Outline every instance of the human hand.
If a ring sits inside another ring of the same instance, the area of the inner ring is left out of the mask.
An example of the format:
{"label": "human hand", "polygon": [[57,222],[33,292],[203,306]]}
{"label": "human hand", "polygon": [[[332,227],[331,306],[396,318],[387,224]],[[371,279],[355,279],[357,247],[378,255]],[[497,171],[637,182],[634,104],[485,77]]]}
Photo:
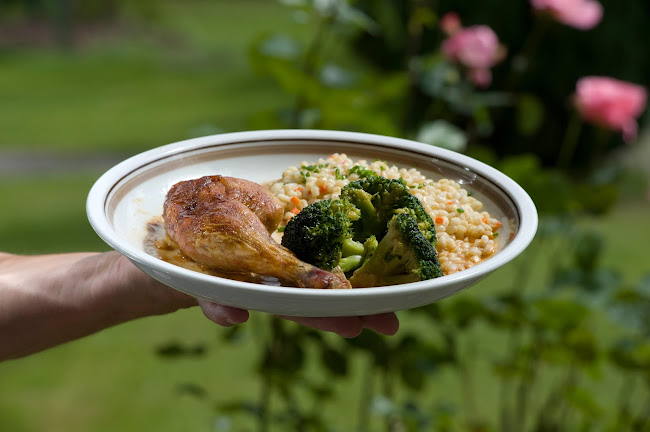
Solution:
{"label": "human hand", "polygon": [[[396,333],[399,327],[399,322],[397,317],[393,312],[367,316],[337,317],[295,317],[278,315],[280,318],[296,322],[301,325],[314,328],[319,330],[337,333],[342,337],[351,338],[358,336],[365,327],[384,335],[392,335]],[[205,316],[212,321],[220,325],[227,327],[246,322],[249,317],[249,313],[245,310],[217,304],[204,300],[197,300]]]}
{"label": "human hand", "polygon": [[[137,285],[141,288],[145,287],[150,290],[154,290],[157,295],[162,297],[149,304],[163,305],[161,309],[153,313],[155,314],[167,313],[178,309],[192,306],[198,304],[207,318],[221,326],[228,327],[246,322],[249,317],[249,311],[242,309],[218,304],[205,300],[193,298],[157,282],[147,276],[139,270],[124,257],[119,255],[118,259],[122,260],[121,267],[130,274],[133,281],[138,281]],[[344,317],[303,317],[279,316],[280,318],[292,321],[301,325],[314,328],[318,330],[336,333],[343,337],[350,338],[358,336],[365,327],[384,335],[392,335],[396,333],[399,327],[398,317],[393,312],[375,315]]]}

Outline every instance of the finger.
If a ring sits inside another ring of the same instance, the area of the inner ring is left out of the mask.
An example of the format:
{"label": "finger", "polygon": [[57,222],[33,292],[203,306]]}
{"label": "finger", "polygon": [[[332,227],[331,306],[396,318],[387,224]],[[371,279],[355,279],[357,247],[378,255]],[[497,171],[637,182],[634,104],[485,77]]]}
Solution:
{"label": "finger", "polygon": [[399,321],[395,313],[387,313],[365,316],[360,317],[365,328],[371,329],[383,335],[393,335],[399,330]]}
{"label": "finger", "polygon": [[198,299],[198,302],[205,316],[212,321],[219,325],[226,327],[230,327],[247,321],[249,317],[249,312],[246,310],[227,306],[218,304],[202,299]]}
{"label": "finger", "polygon": [[363,323],[361,319],[357,317],[301,317],[279,316],[280,318],[292,321],[302,325],[314,328],[318,330],[332,332],[346,338],[353,338],[359,335],[363,329]]}

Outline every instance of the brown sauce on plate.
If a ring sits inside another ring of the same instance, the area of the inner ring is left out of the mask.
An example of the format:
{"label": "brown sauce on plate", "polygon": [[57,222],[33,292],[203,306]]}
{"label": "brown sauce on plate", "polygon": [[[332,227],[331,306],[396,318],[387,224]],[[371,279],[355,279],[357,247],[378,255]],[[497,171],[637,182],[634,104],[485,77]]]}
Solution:
{"label": "brown sauce on plate", "polygon": [[162,217],[153,217],[147,224],[147,233],[144,240],[144,251],[148,254],[171,264],[191,270],[210,275],[234,280],[274,286],[283,286],[277,278],[251,273],[241,273],[223,272],[209,266],[198,263],[185,255],[180,249],[177,243],[172,240],[168,235],[164,227],[164,221]]}

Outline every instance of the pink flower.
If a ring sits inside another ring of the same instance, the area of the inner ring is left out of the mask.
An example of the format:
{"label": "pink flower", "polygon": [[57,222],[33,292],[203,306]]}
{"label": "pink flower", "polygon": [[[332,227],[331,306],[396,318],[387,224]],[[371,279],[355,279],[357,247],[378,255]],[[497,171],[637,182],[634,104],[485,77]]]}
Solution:
{"label": "pink flower", "polygon": [[582,78],[577,82],[575,100],[575,105],[584,120],[593,123],[621,132],[626,141],[635,140],[637,133],[637,127],[636,118],[642,113],[645,108],[647,97],[646,89],[641,86],[607,77],[590,76]]}
{"label": "pink flower", "polygon": [[486,26],[472,26],[457,31],[445,40],[442,44],[441,48],[444,55],[468,68],[470,78],[476,85],[484,87],[490,84],[491,80],[491,75],[490,68],[497,64],[503,58],[503,52],[497,36],[492,29]]}
{"label": "pink flower", "polygon": [[462,27],[461,21],[459,15],[455,12],[447,12],[440,20],[440,26],[443,32],[447,35],[452,35],[461,29]]}
{"label": "pink flower", "polygon": [[564,24],[583,30],[591,29],[597,25],[602,19],[603,11],[601,4],[594,0],[531,0],[532,7],[538,11],[548,13],[558,21]]}

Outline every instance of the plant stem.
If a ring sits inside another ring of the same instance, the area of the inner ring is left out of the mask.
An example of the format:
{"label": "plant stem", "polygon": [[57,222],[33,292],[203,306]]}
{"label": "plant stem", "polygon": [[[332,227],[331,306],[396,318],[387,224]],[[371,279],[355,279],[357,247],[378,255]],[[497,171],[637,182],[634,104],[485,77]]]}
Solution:
{"label": "plant stem", "polygon": [[574,111],[569,122],[558,156],[557,163],[558,168],[565,170],[569,169],[571,160],[573,157],[576,149],[582,126],[582,121],[577,111]]}
{"label": "plant stem", "polygon": [[260,400],[259,404],[260,410],[258,426],[258,432],[266,432],[269,430],[270,406],[271,394],[272,388],[272,384],[269,375],[264,374],[262,380],[262,386],[260,392]]}
{"label": "plant stem", "polygon": [[370,413],[369,411],[373,394],[373,376],[374,374],[372,357],[364,366],[360,401],[358,408],[358,421],[357,430],[360,432],[369,432],[369,427]]}
{"label": "plant stem", "polygon": [[[576,388],[579,377],[579,369],[574,362],[572,363],[568,370],[567,377],[564,384],[566,390],[571,390]],[[569,406],[566,402],[566,398],[557,398],[564,402],[562,406],[556,411],[559,412],[558,419],[558,425],[563,425],[562,428],[563,429],[569,430],[568,423],[568,418],[572,411]]]}
{"label": "plant stem", "polygon": [[[383,394],[390,400],[394,403],[394,387],[392,379],[393,375],[393,371],[391,366],[391,360],[389,357],[388,363],[382,374],[383,378]],[[397,432],[403,429],[401,421],[397,414],[389,414],[386,421],[386,432]]]}
{"label": "plant stem", "polygon": [[650,408],[650,387],[646,393],[645,401],[641,405],[642,413],[638,415],[639,421],[639,425],[638,430],[642,432],[647,432],[650,428],[650,416],[649,412]]}
{"label": "plant stem", "polygon": [[279,348],[279,342],[282,336],[282,324],[279,319],[272,315],[268,318],[270,321],[269,326],[271,330],[268,342],[264,351],[263,358],[268,360],[271,364],[265,362],[261,367],[260,372],[262,376],[262,386],[260,390],[260,399],[259,406],[260,410],[258,428],[258,432],[268,432],[270,427],[271,396],[274,390],[274,381],[275,371],[274,373],[276,353]]}
{"label": "plant stem", "polygon": [[537,329],[533,329],[532,345],[535,347],[530,352],[526,362],[526,367],[524,371],[517,390],[517,395],[515,412],[517,413],[514,431],[524,431],[525,429],[529,406],[529,399],[538,376],[537,372],[542,350],[542,342]]}
{"label": "plant stem", "polygon": [[[500,402],[500,430],[503,432],[515,432],[514,427],[514,420],[513,416],[509,415],[509,405],[507,396],[511,394],[512,380],[505,377],[500,382],[499,396]],[[515,331],[514,328],[510,328],[508,340],[509,345],[505,352],[509,353],[507,358],[515,358],[521,347],[520,339],[521,333],[520,331]],[[517,330],[521,330],[518,327]]]}
{"label": "plant stem", "polygon": [[[335,20],[335,16],[319,20],[318,27],[313,38],[310,43],[306,51],[303,59],[301,68],[304,75],[311,79],[314,75],[318,62],[318,56],[324,52],[325,39],[328,33],[330,24]],[[290,125],[293,128],[301,128],[301,114],[308,104],[308,99],[303,90],[297,96],[292,111]]]}
{"label": "plant stem", "polygon": [[479,424],[477,406],[475,402],[475,395],[472,377],[469,371],[467,362],[463,360],[463,353],[460,352],[458,338],[456,334],[459,330],[450,328],[448,325],[442,325],[441,331],[447,344],[448,349],[454,352],[453,356],[455,360],[461,391],[461,396],[465,410],[465,422],[468,430],[472,430],[472,425]]}
{"label": "plant stem", "polygon": [[544,18],[535,18],[532,29],[528,33],[520,51],[517,55],[513,56],[513,63],[505,80],[504,87],[505,91],[509,93],[513,92],[516,88],[521,78],[528,69],[531,61],[534,57],[535,53],[548,29],[549,24],[549,20]]}
{"label": "plant stem", "polygon": [[[418,82],[418,75],[414,73],[409,66],[412,60],[418,56],[422,45],[422,38],[423,34],[422,30],[422,26],[417,26],[407,25],[408,34],[404,60],[405,64],[404,66],[408,72],[410,87],[415,88]],[[410,0],[410,8],[408,22],[412,21],[414,16],[419,12],[419,9],[426,7],[431,8],[428,0]]]}
{"label": "plant stem", "polygon": [[292,421],[296,432],[306,432],[304,417],[298,408],[298,404],[293,396],[290,383],[286,383],[286,385],[281,386],[280,390],[287,407],[287,411]]}
{"label": "plant stem", "polygon": [[634,376],[630,373],[626,373],[625,377],[621,382],[621,386],[619,390],[618,401],[618,419],[619,423],[624,416],[624,415],[630,413],[630,404],[634,393],[636,388],[636,381]]}
{"label": "plant stem", "polygon": [[499,386],[498,397],[500,401],[499,416],[499,422],[500,428],[498,429],[504,432],[508,432],[512,431],[511,423],[508,414],[508,409],[507,396],[510,392],[510,381],[504,378],[500,380]]}
{"label": "plant stem", "polygon": [[[574,388],[578,379],[578,369],[573,363],[568,368],[567,375],[558,380],[558,384],[550,390],[546,399],[537,413],[537,418],[534,424],[533,431],[544,431],[548,430],[548,426],[553,424],[552,415],[561,411],[563,399],[562,395],[565,390]],[[555,426],[557,426],[562,418],[561,413],[558,417],[556,414],[556,422]]]}
{"label": "plant stem", "polygon": [[594,144],[591,150],[588,163],[589,169],[591,171],[595,170],[598,163],[607,152],[607,142],[611,132],[603,127],[598,126],[595,131],[595,135]]}
{"label": "plant stem", "polygon": [[407,19],[407,25],[408,34],[404,57],[404,63],[403,67],[407,74],[408,82],[408,87],[403,99],[403,111],[400,113],[401,119],[399,123],[403,131],[407,131],[413,128],[413,118],[412,114],[413,108],[417,104],[420,97],[420,72],[413,67],[413,60],[417,58],[421,49],[422,41],[422,28],[419,26],[414,29],[408,23],[413,20],[413,16],[417,13],[419,8],[426,5],[427,1],[417,0],[411,0],[410,5],[409,15]]}

